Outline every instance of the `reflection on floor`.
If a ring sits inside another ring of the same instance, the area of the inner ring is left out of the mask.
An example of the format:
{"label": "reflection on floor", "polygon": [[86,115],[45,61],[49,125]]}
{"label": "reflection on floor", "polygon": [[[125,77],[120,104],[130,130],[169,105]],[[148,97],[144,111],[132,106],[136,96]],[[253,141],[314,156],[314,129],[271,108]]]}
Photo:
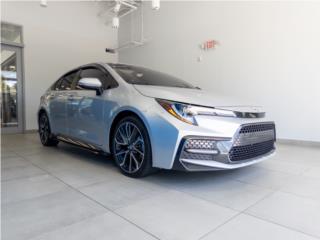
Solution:
{"label": "reflection on floor", "polygon": [[269,160],[254,166],[232,171],[220,172],[190,173],[163,171],[144,179],[130,179],[120,174],[110,159],[62,143],[56,148],[42,147],[36,134],[2,136],[1,154],[2,178],[2,240],[29,239],[47,240],[52,239],[84,240],[93,239],[209,239],[247,239],[282,239],[320,239],[320,149],[279,144],[276,156]]}

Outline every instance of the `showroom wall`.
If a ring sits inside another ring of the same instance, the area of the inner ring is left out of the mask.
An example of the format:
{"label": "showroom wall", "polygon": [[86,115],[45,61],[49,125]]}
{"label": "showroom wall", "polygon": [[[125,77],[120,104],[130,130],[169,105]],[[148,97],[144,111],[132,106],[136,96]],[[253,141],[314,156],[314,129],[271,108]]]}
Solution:
{"label": "showroom wall", "polygon": [[117,30],[105,25],[105,19],[97,17],[100,6],[95,2],[56,2],[48,1],[48,8],[40,7],[40,1],[27,2],[1,1],[1,21],[23,25],[24,48],[25,98],[26,129],[31,130],[37,128],[36,114],[41,94],[62,74],[70,69],[78,66],[84,64],[97,61],[112,62],[117,61],[117,55],[107,55],[104,50],[107,47],[111,47],[117,45]]}
{"label": "showroom wall", "polygon": [[[144,4],[144,33],[149,42],[143,46],[119,51],[119,61],[146,66],[176,75],[204,89],[208,90],[213,94],[228,95],[238,98],[240,103],[244,101],[264,106],[270,118],[274,119],[277,124],[278,137],[285,139],[320,141],[320,112],[319,108],[320,98],[320,26],[320,3],[314,2],[203,2],[166,2],[162,1],[160,11],[151,11],[150,2]],[[129,41],[131,36],[134,40],[139,40],[141,27],[141,15],[137,11],[134,16],[122,19],[119,30],[119,39],[120,45]],[[205,52],[199,49],[199,44],[212,38],[220,43],[216,49]],[[202,61],[198,61],[198,56],[202,56]]]}

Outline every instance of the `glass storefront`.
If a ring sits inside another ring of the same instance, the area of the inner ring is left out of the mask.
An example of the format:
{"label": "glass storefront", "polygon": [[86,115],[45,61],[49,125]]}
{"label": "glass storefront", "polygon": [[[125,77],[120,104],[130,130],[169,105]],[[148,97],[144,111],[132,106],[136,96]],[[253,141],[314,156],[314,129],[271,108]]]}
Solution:
{"label": "glass storefront", "polygon": [[23,89],[22,68],[22,49],[23,45],[22,38],[22,28],[23,27],[7,23],[1,23],[1,84],[0,89],[1,111],[1,131],[4,133],[13,133],[22,132],[23,128],[23,94],[22,87]]}
{"label": "glass storefront", "polygon": [[13,126],[17,126],[18,124],[17,103],[18,105],[17,88],[17,70],[16,61],[17,56],[15,51],[6,50],[1,48],[1,90],[0,88],[1,94],[2,103],[1,110],[1,127]]}

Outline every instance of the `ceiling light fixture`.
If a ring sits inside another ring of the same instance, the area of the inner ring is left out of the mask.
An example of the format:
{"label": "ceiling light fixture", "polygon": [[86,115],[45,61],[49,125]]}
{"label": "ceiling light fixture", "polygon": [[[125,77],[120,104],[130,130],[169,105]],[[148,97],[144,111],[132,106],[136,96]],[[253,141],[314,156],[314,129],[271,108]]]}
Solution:
{"label": "ceiling light fixture", "polygon": [[155,10],[159,10],[160,8],[160,0],[152,0],[152,9]]}
{"label": "ceiling light fixture", "polygon": [[43,7],[47,7],[47,0],[41,0],[40,2],[40,6]]}
{"label": "ceiling light fixture", "polygon": [[119,1],[117,1],[115,6],[113,10],[116,14],[117,13],[120,11],[121,6],[121,2]]}
{"label": "ceiling light fixture", "polygon": [[118,27],[119,29],[119,18],[116,16],[112,18],[112,27],[117,29]]}

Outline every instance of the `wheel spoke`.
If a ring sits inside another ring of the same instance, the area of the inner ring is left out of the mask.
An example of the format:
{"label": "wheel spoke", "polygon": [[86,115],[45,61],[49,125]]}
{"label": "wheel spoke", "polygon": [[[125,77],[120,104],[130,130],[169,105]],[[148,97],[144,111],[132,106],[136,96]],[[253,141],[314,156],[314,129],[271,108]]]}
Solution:
{"label": "wheel spoke", "polygon": [[120,162],[120,166],[123,166],[125,163],[127,158],[128,152],[126,152],[124,157],[121,163]]}
{"label": "wheel spoke", "polygon": [[129,125],[127,122],[125,125],[125,130],[126,136],[128,139],[130,134],[129,133]]}
{"label": "wheel spoke", "polygon": [[124,133],[122,132],[122,128],[119,128],[119,133],[124,143],[127,144],[128,142],[128,140]]}
{"label": "wheel spoke", "polygon": [[[116,135],[115,140],[115,142],[119,145],[128,145],[124,142],[120,142],[117,137]],[[122,140],[123,140],[123,139],[122,138]]]}
{"label": "wheel spoke", "polygon": [[138,162],[133,153],[131,153],[131,156],[134,162],[135,162],[136,168],[137,169],[140,167]]}
{"label": "wheel spoke", "polygon": [[132,172],[132,155],[130,152],[129,159],[129,171]]}
{"label": "wheel spoke", "polygon": [[133,147],[133,150],[138,153],[143,157],[144,157],[144,153],[135,147]]}
{"label": "wheel spoke", "polygon": [[116,153],[116,156],[124,154],[128,152],[128,150],[126,150]]}
{"label": "wheel spoke", "polygon": [[129,138],[129,143],[133,143],[133,142],[135,139],[138,133],[138,130],[134,127]]}
{"label": "wheel spoke", "polygon": [[128,123],[126,123],[125,128],[126,136],[129,142],[131,136],[131,132],[132,132],[130,128],[131,128],[131,125]]}
{"label": "wheel spoke", "polygon": [[138,137],[137,138],[133,143],[132,142],[133,146],[137,146],[140,141],[143,145],[144,143],[141,137],[140,136]]}

